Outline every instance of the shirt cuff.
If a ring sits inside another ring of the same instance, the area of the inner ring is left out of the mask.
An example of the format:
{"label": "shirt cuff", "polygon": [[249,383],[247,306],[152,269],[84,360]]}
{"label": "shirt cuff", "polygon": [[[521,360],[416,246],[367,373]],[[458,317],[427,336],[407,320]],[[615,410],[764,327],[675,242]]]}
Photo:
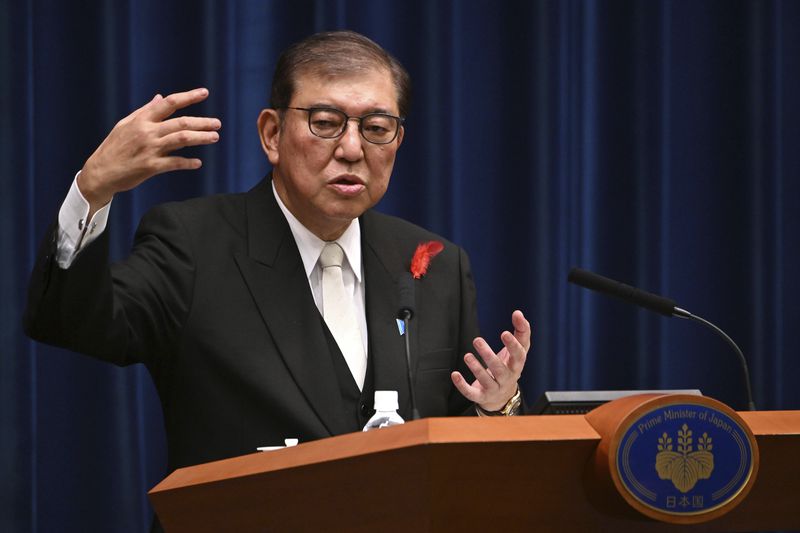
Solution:
{"label": "shirt cuff", "polygon": [[75,176],[68,193],[60,209],[58,217],[58,232],[56,260],[60,267],[66,269],[70,266],[79,252],[103,233],[106,228],[111,202],[107,204],[95,213],[91,220],[86,221],[91,207],[80,191],[76,181],[80,171]]}

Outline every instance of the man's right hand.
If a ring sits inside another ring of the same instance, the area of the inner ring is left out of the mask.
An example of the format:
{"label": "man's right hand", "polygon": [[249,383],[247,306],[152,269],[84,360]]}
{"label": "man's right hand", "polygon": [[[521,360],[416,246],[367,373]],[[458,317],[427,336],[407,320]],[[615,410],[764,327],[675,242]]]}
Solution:
{"label": "man's right hand", "polygon": [[221,122],[216,118],[182,116],[168,119],[175,111],[207,99],[208,89],[200,88],[189,91],[172,94],[166,97],[157,94],[151,101],[118,122],[102,143],[86,162],[77,180],[79,189],[90,205],[89,219],[102,207],[108,203],[116,193],[132,189],[152,176],[169,171],[201,168],[202,160],[171,155],[176,150],[189,146],[211,144],[218,141]]}

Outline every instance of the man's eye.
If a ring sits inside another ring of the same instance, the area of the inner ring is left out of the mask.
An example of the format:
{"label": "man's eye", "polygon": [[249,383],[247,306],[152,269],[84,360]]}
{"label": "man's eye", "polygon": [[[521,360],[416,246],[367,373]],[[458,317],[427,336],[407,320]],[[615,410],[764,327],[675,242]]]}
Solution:
{"label": "man's eye", "polygon": [[323,129],[332,128],[337,128],[341,121],[335,122],[337,121],[319,119],[315,119],[312,123],[315,127]]}
{"label": "man's eye", "polygon": [[394,125],[390,118],[378,115],[374,115],[364,119],[362,126],[363,130],[375,134],[387,134],[392,132],[394,128]]}
{"label": "man's eye", "polygon": [[343,121],[343,117],[334,111],[321,109],[313,111],[311,118],[312,125],[318,128],[325,129],[337,128],[340,127]]}
{"label": "man's eye", "polygon": [[372,133],[380,134],[387,133],[390,131],[387,127],[377,124],[366,124],[363,129]]}

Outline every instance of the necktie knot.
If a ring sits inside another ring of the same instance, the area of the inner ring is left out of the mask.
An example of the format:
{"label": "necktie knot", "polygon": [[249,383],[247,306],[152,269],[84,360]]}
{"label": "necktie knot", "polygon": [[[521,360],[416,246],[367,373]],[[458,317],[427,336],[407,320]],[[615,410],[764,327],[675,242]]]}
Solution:
{"label": "necktie knot", "polygon": [[320,255],[319,260],[323,269],[333,266],[337,267],[341,267],[343,262],[344,254],[343,250],[339,244],[335,242],[332,242],[325,245]]}

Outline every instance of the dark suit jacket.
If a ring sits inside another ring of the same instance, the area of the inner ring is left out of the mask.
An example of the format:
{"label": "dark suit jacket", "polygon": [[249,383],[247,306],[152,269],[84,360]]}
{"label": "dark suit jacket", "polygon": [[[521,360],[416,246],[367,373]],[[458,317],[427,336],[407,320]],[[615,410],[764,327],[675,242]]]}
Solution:
{"label": "dark suit jacket", "polygon": [[[356,384],[342,382],[342,358],[314,303],[293,236],[273,196],[269,178],[247,193],[207,197],[155,207],[141,221],[130,257],[119,263],[108,266],[108,232],[83,250],[69,269],[61,269],[54,261],[54,230],[43,244],[32,276],[25,319],[26,330],[31,337],[121,365],[144,362],[157,386],[164,413],[170,469],[252,452],[257,446],[281,444],[286,437],[298,437],[301,442],[357,430],[369,414],[367,408],[350,412],[345,396]],[[407,270],[417,244],[434,238],[445,242],[444,251],[432,261],[428,274],[416,282],[416,314],[412,322],[411,337],[417,401],[422,417],[462,414],[470,405],[453,387],[449,375],[456,367],[469,376],[461,359],[478,333],[474,286],[466,253],[460,248],[423,229],[396,218],[369,211],[361,217],[362,248],[369,341],[368,385],[358,401],[371,407],[372,390],[398,390],[402,417],[410,418],[403,338],[398,334],[396,278]]]}

